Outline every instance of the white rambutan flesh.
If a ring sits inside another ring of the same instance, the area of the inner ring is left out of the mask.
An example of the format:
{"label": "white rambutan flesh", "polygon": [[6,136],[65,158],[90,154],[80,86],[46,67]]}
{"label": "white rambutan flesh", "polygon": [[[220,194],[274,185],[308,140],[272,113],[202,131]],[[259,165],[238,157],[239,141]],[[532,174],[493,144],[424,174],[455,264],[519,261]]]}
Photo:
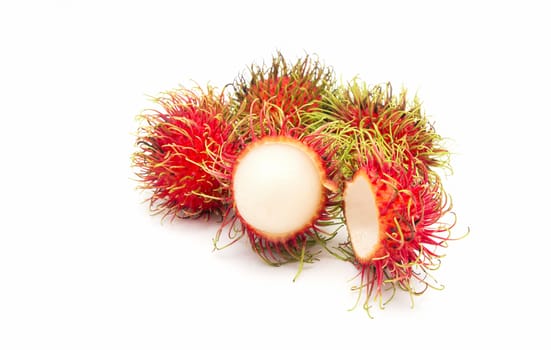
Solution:
{"label": "white rambutan flesh", "polygon": [[346,186],[343,195],[345,219],[351,243],[357,259],[361,262],[367,262],[373,255],[379,246],[380,241],[379,237],[379,212],[373,187],[365,171],[360,170]]}
{"label": "white rambutan flesh", "polygon": [[317,218],[323,203],[325,174],[321,168],[318,155],[298,140],[285,137],[265,137],[249,145],[241,154],[234,169],[233,178],[233,192],[235,205],[239,215],[247,226],[269,241],[282,242],[291,238],[311,225]]}

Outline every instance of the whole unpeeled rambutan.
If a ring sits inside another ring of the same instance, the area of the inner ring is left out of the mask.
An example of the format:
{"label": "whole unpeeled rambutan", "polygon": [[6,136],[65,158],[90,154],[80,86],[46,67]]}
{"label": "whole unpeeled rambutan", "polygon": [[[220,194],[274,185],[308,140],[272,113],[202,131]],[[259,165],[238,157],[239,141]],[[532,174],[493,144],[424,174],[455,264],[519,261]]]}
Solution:
{"label": "whole unpeeled rambutan", "polygon": [[212,161],[211,152],[220,152],[223,144],[227,153],[231,151],[232,146],[226,141],[232,129],[224,118],[229,104],[223,92],[219,94],[210,86],[205,90],[198,88],[191,90],[180,88],[168,91],[153,100],[160,106],[160,110],[147,110],[138,117],[143,123],[138,132],[136,145],[138,149],[133,155],[132,162],[140,183],[139,188],[151,191],[150,206],[152,212],[183,218],[195,218],[222,212],[224,203],[222,199],[226,197],[224,186],[205,169],[216,169],[217,165]]}
{"label": "whole unpeeled rambutan", "polygon": [[421,107],[421,103],[417,97],[408,102],[407,92],[404,88],[399,95],[394,95],[391,83],[369,87],[355,79],[346,86],[341,87],[333,92],[326,95],[323,107],[326,112],[358,129],[368,129],[373,134],[379,135],[379,142],[385,143],[388,149],[398,150],[393,154],[399,158],[407,154],[412,156],[414,162],[419,162],[428,170],[431,175],[436,175],[432,170],[436,168],[449,168],[449,154],[442,144],[443,139],[436,131],[423,112]]}
{"label": "whole unpeeled rambutan", "polygon": [[[251,65],[248,74],[240,75],[234,84],[235,92],[235,100],[242,110],[253,115],[259,115],[262,109],[269,108],[280,109],[282,115],[289,117],[296,115],[297,111],[310,112],[319,107],[321,99],[325,93],[333,88],[334,79],[332,70],[310,56],[298,59],[294,64],[289,63],[279,51],[272,59],[271,65]],[[274,115],[280,115],[279,111],[275,110]]]}
{"label": "whole unpeeled rambutan", "polygon": [[269,264],[278,265],[289,261],[312,262],[316,256],[309,248],[310,244],[328,237],[322,227],[333,223],[338,208],[334,199],[337,186],[333,180],[339,171],[332,158],[336,150],[334,145],[324,132],[327,124],[317,116],[306,114],[285,115],[283,110],[267,102],[258,113],[235,117],[237,125],[230,140],[238,145],[239,153],[222,153],[219,162],[225,165],[225,170],[217,174],[217,178],[230,190],[227,203],[231,205],[224,218],[223,222],[215,240],[217,246],[224,230],[228,233],[231,244],[243,236],[247,236],[255,252]]}

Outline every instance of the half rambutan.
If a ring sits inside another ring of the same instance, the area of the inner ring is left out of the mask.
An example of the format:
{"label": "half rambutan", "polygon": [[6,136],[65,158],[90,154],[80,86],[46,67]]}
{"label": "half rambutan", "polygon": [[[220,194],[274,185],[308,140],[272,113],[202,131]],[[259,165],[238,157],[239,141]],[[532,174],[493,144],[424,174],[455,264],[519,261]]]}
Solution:
{"label": "half rambutan", "polygon": [[[449,154],[443,145],[443,139],[436,131],[423,112],[419,99],[415,98],[409,102],[407,98],[407,90],[402,90],[399,95],[394,95],[391,83],[369,87],[355,79],[349,84],[338,89],[333,93],[327,94],[323,106],[326,112],[358,129],[369,129],[372,133],[380,135],[380,141],[390,146],[386,148],[400,150],[394,154],[399,157],[408,154],[412,156],[414,161],[421,163],[430,171],[436,168],[449,168]],[[429,174],[434,175],[434,171]]]}
{"label": "half rambutan", "polygon": [[447,215],[451,210],[451,202],[449,196],[445,193],[437,176],[429,176],[429,171],[423,163],[416,160],[408,151],[397,148],[385,148],[388,144],[378,135],[366,129],[350,128],[340,148],[344,174],[347,179],[342,196],[342,206],[344,214],[344,222],[348,232],[348,241],[339,247],[344,259],[353,262],[360,272],[359,299],[365,291],[367,295],[363,308],[369,312],[371,301],[377,301],[382,308],[392,297],[394,292],[387,301],[382,295],[389,289],[395,291],[397,287],[408,292],[413,296],[423,293],[428,287],[439,287],[430,272],[439,267],[441,255],[438,249],[446,246],[455,220],[454,215],[452,222],[446,222]]}
{"label": "half rambutan", "polygon": [[[267,107],[282,110],[282,115],[290,117],[296,115],[297,111],[310,112],[319,107],[321,99],[326,92],[333,88],[334,79],[332,70],[310,56],[298,59],[294,64],[289,63],[279,51],[273,58],[271,65],[251,65],[247,74],[241,75],[234,84],[235,92],[235,99],[240,108],[250,114],[259,115],[261,111]],[[274,111],[275,116],[280,115],[279,111]]]}
{"label": "half rambutan", "polygon": [[210,168],[217,169],[209,152],[220,152],[223,144],[227,153],[233,147],[227,141],[232,129],[224,117],[229,104],[223,93],[219,94],[210,86],[205,90],[198,88],[191,90],[180,88],[165,93],[153,100],[160,106],[160,110],[147,110],[138,117],[143,123],[138,132],[136,145],[138,149],[133,155],[132,162],[140,183],[139,188],[152,192],[149,202],[152,212],[182,218],[195,218],[223,212],[224,199],[227,195],[224,188],[216,178],[205,170]]}
{"label": "half rambutan", "polygon": [[258,114],[236,117],[237,122],[248,126],[249,133],[243,133],[244,128],[237,125],[233,136],[237,141],[240,150],[238,154],[222,154],[221,164],[225,164],[226,169],[218,174],[218,178],[229,190],[228,203],[232,205],[227,212],[215,240],[216,248],[224,231],[228,233],[230,244],[242,237],[247,236],[255,252],[269,264],[278,265],[291,261],[310,262],[315,261],[315,255],[310,248],[310,244],[330,236],[323,228],[331,224],[338,210],[334,199],[337,186],[333,180],[339,171],[334,161],[335,146],[323,132],[327,124],[318,117],[307,114],[285,115],[283,110],[267,102]]}

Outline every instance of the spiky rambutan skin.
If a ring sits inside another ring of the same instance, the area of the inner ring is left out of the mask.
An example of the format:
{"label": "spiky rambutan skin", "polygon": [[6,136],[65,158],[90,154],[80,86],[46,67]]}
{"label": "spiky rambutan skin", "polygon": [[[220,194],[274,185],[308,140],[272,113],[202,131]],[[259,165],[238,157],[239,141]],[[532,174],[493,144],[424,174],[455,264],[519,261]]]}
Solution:
{"label": "spiky rambutan skin", "polygon": [[[273,58],[271,65],[250,65],[248,75],[241,75],[234,84],[236,102],[242,110],[249,114],[258,115],[268,104],[282,111],[284,116],[294,116],[298,111],[309,112],[317,109],[324,94],[332,89],[335,81],[332,70],[310,56],[298,59],[295,63],[290,64],[279,51]],[[280,113],[276,111],[276,116]]]}
{"label": "spiky rambutan skin", "polygon": [[140,183],[139,188],[152,192],[149,201],[152,212],[180,218],[194,218],[219,213],[224,209],[225,188],[206,169],[217,169],[209,152],[219,152],[223,143],[227,153],[232,146],[226,141],[232,129],[224,118],[229,104],[223,93],[219,94],[210,86],[205,90],[198,88],[191,90],[180,88],[166,92],[154,100],[159,106],[160,110],[147,110],[138,117],[143,123],[138,132],[136,144],[138,150],[133,154],[132,163]]}
{"label": "spiky rambutan skin", "polygon": [[422,111],[420,101],[416,98],[411,101],[407,101],[407,92],[403,89],[398,96],[394,94],[390,83],[371,87],[354,80],[346,86],[339,89],[334,93],[327,94],[323,105],[324,110],[335,117],[346,122],[353,128],[370,131],[373,136],[378,138],[390,148],[397,150],[394,154],[398,156],[407,154],[411,155],[415,161],[423,164],[432,176],[436,174],[432,171],[436,168],[449,168],[449,154],[443,145],[443,139],[435,130]]}
{"label": "spiky rambutan skin", "polygon": [[[215,247],[221,249],[246,236],[255,252],[268,264],[277,265],[295,261],[302,263],[316,261],[315,254],[308,248],[316,243],[331,238],[334,233],[329,233],[324,230],[324,226],[332,226],[340,211],[336,197],[339,185],[335,179],[339,179],[340,169],[335,161],[336,145],[325,131],[327,123],[315,115],[310,114],[300,115],[285,115],[283,110],[269,103],[264,103],[263,108],[259,110],[258,114],[252,114],[241,118],[237,117],[235,126],[233,135],[228,139],[238,148],[236,153],[234,148],[229,152],[221,152],[216,162],[223,165],[223,169],[215,175],[227,190],[229,195],[226,199],[228,206],[223,221],[215,239]],[[274,240],[267,237],[258,231],[244,220],[235,204],[233,189],[233,176],[239,163],[239,159],[243,152],[257,144],[267,142],[287,142],[300,143],[302,147],[314,153],[318,167],[323,174],[324,182],[323,199],[316,214],[311,223],[305,226],[286,240]],[[225,231],[228,235],[229,243],[219,248],[221,237]],[[248,132],[243,132],[244,128],[248,128]]]}
{"label": "spiky rambutan skin", "polygon": [[436,249],[447,245],[451,225],[440,221],[451,209],[451,203],[446,193],[442,191],[440,184],[417,173],[413,166],[406,167],[401,163],[386,160],[376,155],[367,155],[363,166],[357,171],[355,176],[364,176],[371,185],[375,196],[379,219],[379,241],[372,255],[367,258],[355,256],[351,241],[347,242],[342,249],[360,270],[361,284],[367,293],[367,298],[363,308],[368,309],[370,298],[377,299],[382,303],[383,293],[387,286],[393,288],[398,287],[414,295],[420,294],[435,282],[429,272],[439,267],[441,255]]}
{"label": "spiky rambutan skin", "polygon": [[[455,224],[455,217],[451,212],[452,206],[450,197],[444,190],[439,177],[431,175],[428,165],[411,154],[408,148],[404,149],[386,141],[381,133],[373,133],[371,129],[353,127],[347,121],[339,130],[334,132],[335,142],[340,144],[336,156],[340,162],[344,179],[349,182],[361,176],[369,182],[377,208],[379,234],[378,243],[370,256],[359,256],[354,249],[351,236],[347,242],[339,247],[344,259],[350,261],[359,269],[361,282],[357,290],[361,294],[366,291],[367,297],[363,306],[369,312],[371,301],[378,300],[381,307],[388,301],[383,301],[383,290],[400,288],[413,295],[421,294],[425,289],[437,285],[429,272],[439,267],[441,255],[437,250],[446,246],[451,237],[451,230]],[[342,207],[346,209],[346,203],[341,203]],[[452,223],[448,219],[448,215],[453,218]],[[346,210],[344,216],[346,225]]]}

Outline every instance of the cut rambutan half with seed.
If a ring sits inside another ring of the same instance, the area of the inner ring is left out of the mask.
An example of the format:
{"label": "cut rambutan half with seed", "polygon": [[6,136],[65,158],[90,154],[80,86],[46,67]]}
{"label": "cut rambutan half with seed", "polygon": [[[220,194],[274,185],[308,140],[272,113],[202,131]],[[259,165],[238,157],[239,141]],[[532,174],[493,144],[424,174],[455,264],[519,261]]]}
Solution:
{"label": "cut rambutan half with seed", "polygon": [[[332,89],[334,82],[332,70],[310,56],[298,59],[295,63],[291,64],[279,52],[273,57],[271,65],[251,65],[247,75],[241,75],[234,84],[236,100],[241,109],[250,114],[257,115],[266,107],[266,103],[281,110],[285,116],[294,116],[298,111],[310,112],[319,107],[322,98],[326,91]],[[275,115],[280,114],[276,110]]]}
{"label": "cut rambutan half with seed", "polygon": [[181,88],[166,92],[154,100],[160,107],[160,110],[148,110],[138,117],[145,123],[139,130],[136,144],[138,149],[133,155],[132,162],[140,183],[139,188],[152,192],[149,202],[152,212],[182,218],[195,218],[223,212],[224,199],[227,195],[223,186],[207,169],[216,170],[217,166],[212,160],[210,152],[220,152],[223,143],[226,151],[231,153],[231,145],[226,141],[232,129],[225,119],[228,102],[223,93],[218,94],[211,86],[204,90],[198,88],[191,90]]}
{"label": "cut rambutan half with seed", "polygon": [[319,118],[312,116],[310,122],[307,117],[301,117],[302,125],[294,124],[294,118],[284,115],[282,110],[272,105],[267,105],[261,111],[259,116],[249,116],[250,133],[246,135],[234,133],[240,139],[241,150],[235,159],[226,157],[227,171],[219,175],[220,181],[230,187],[231,197],[227,199],[233,206],[228,210],[215,240],[216,247],[218,247],[222,232],[227,230],[231,244],[243,236],[247,236],[255,252],[267,262],[274,265],[279,265],[290,261],[311,262],[315,260],[315,253],[311,251],[310,245],[331,236],[322,229],[333,222],[338,208],[335,199],[335,192],[339,189],[333,180],[338,169],[333,160],[334,147],[324,133],[324,125]]}
{"label": "cut rambutan half with seed", "polygon": [[335,117],[346,122],[355,129],[369,130],[373,136],[380,136],[380,141],[389,147],[400,151],[394,154],[399,157],[407,153],[411,155],[416,162],[420,162],[429,170],[431,175],[435,175],[432,168],[449,168],[449,154],[443,145],[443,139],[435,130],[433,126],[428,120],[421,108],[421,102],[416,98],[408,102],[406,89],[402,90],[399,95],[394,94],[391,84],[377,85],[370,87],[354,79],[353,81],[332,93],[327,94],[323,106],[324,110]]}

